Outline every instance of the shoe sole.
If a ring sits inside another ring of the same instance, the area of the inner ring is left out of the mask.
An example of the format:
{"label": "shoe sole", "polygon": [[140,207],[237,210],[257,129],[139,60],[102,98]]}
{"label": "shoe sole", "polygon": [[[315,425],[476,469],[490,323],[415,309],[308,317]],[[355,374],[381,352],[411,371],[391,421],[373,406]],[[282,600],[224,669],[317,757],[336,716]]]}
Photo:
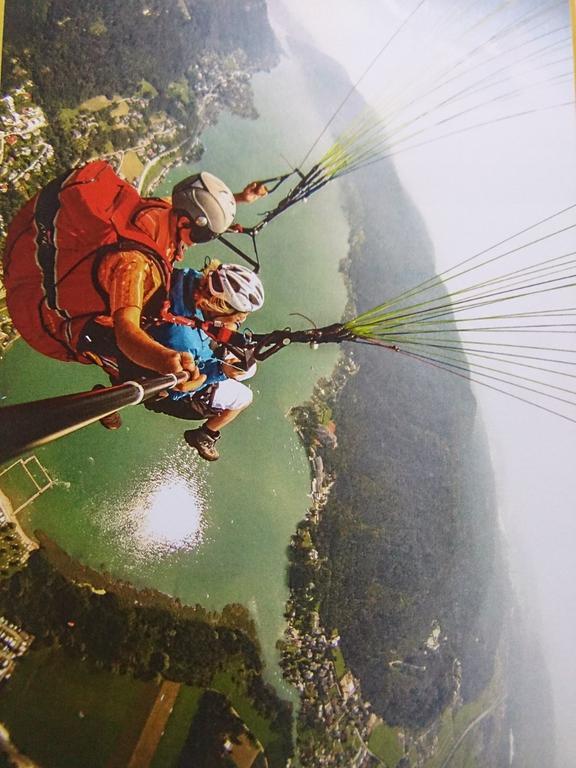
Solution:
{"label": "shoe sole", "polygon": [[[220,458],[219,454],[215,456],[210,456],[203,453],[195,443],[190,441],[187,435],[188,435],[188,431],[184,433],[184,438],[188,446],[195,450],[200,457],[207,461],[216,461]],[[190,430],[189,432],[193,432],[195,430]]]}
{"label": "shoe sole", "polygon": [[114,431],[120,429],[122,425],[122,420],[120,414],[111,414],[99,420],[99,422],[103,427],[109,430]]}

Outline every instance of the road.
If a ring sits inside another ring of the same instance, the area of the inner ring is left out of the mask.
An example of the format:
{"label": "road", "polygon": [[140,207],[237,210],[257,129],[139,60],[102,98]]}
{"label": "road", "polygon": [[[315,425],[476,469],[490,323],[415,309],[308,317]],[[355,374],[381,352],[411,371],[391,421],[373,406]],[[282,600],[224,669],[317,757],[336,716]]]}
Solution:
{"label": "road", "polygon": [[452,759],[456,751],[470,731],[480,722],[484,719],[498,706],[502,703],[502,698],[493,703],[472,721],[466,728],[457,740],[453,745],[450,751],[445,759],[439,767],[440,768],[446,768]]}
{"label": "road", "polygon": [[153,758],[171,713],[182,684],[165,680],[161,686],[128,764],[127,768],[148,768]]}

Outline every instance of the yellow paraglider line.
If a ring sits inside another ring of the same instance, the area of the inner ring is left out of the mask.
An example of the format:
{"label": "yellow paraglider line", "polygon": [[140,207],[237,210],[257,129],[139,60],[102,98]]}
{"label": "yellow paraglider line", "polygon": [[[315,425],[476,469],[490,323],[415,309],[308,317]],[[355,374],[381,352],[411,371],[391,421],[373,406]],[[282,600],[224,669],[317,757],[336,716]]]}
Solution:
{"label": "yellow paraglider line", "polygon": [[[571,34],[569,24],[547,31],[532,30],[539,33],[483,61],[470,62],[470,56],[483,50],[491,43],[517,33],[520,26],[531,28],[535,20],[557,2],[547,3],[546,8],[531,12],[500,29],[455,63],[444,63],[439,73],[425,75],[424,81],[411,83],[408,98],[406,90],[388,97],[377,112],[370,106],[358,115],[338,137],[332,147],[328,149],[317,164],[325,170],[325,179],[332,179],[419,145],[415,140],[435,127],[457,120],[468,113],[518,96],[532,88],[540,88],[549,83],[555,83],[572,76],[572,70],[541,79],[527,86],[490,96],[490,91],[514,79],[506,74],[511,62],[496,70],[477,77],[474,82],[449,94],[441,92],[446,86],[513,51],[519,52],[526,46],[566,30]],[[516,58],[512,65],[516,67],[554,53],[559,46],[569,41],[570,37],[563,40],[556,40]],[[486,97],[475,104],[461,109],[454,114],[441,116],[444,109],[476,94],[486,93]],[[427,106],[417,114],[410,113],[418,100],[417,94],[424,86],[426,97],[438,91],[438,102]],[[567,58],[546,62],[541,69],[556,67],[564,61],[572,62],[572,53]],[[437,114],[438,118],[430,125],[422,121]],[[507,2],[496,10],[502,11]],[[455,65],[460,71],[454,75]],[[461,130],[471,130],[469,126]]]}
{"label": "yellow paraglider line", "polygon": [[[394,40],[426,4],[426,0],[411,0],[412,10],[373,58],[319,134],[300,165],[301,169],[315,149],[323,146],[321,156],[306,173],[296,168],[300,180],[275,209],[267,212],[264,219],[248,233],[254,235],[273,218],[293,205],[308,198],[333,180],[397,155],[470,131],[541,112],[574,105],[574,99],[519,110],[517,99],[530,91],[542,92],[550,86],[564,86],[573,75],[573,63],[576,58],[576,38],[574,52],[560,49],[569,45],[576,28],[564,18],[559,26],[549,14],[556,12],[561,5],[566,10],[564,0],[542,0],[542,7],[526,11],[521,0],[495,0],[497,6],[489,14],[462,29],[453,30],[453,18],[449,16],[448,33],[455,46],[444,46],[439,62],[403,82],[394,76],[386,80],[387,93],[377,106],[366,104],[330,142],[326,134],[360,83],[372,69]],[[458,15],[463,17],[476,3],[462,0]],[[481,28],[483,40],[470,39]],[[576,0],[570,0],[571,10],[576,17]],[[496,20],[497,29],[486,28],[488,23]],[[514,20],[508,17],[511,6],[515,6]]]}

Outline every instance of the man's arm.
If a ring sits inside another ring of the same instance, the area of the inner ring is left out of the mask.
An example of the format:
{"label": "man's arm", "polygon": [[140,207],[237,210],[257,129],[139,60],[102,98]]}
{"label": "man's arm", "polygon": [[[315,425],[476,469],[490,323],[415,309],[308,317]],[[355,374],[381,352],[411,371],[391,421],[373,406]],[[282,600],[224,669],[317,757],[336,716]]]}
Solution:
{"label": "man's arm", "polygon": [[163,346],[154,340],[140,327],[141,311],[138,307],[128,306],[116,310],[113,314],[113,318],[116,340],[120,349],[128,358],[139,366],[163,373],[175,373],[183,369],[180,363],[180,354]]}
{"label": "man's arm", "polygon": [[141,327],[142,308],[145,297],[158,288],[161,283],[159,276],[153,272],[156,268],[150,260],[139,251],[114,254],[103,266],[99,275],[102,286],[108,293],[116,340],[119,348],[128,358],[138,365],[162,373],[177,373],[186,369],[190,374],[190,381],[178,388],[193,389],[201,385],[205,379],[199,372],[190,354],[169,349],[151,338]]}
{"label": "man's arm", "polygon": [[252,203],[268,194],[268,190],[266,186],[260,182],[254,181],[247,185],[242,192],[233,194],[237,203]]}

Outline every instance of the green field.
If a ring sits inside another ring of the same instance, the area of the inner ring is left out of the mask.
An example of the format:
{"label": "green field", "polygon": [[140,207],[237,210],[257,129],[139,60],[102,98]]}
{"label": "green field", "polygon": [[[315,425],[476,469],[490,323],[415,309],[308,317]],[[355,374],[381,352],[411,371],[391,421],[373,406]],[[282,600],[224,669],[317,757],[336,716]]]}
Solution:
{"label": "green field", "polygon": [[270,721],[256,711],[253,704],[247,694],[243,683],[238,681],[242,679],[231,664],[227,669],[215,675],[211,684],[212,688],[226,695],[239,716],[263,746],[271,766],[284,765],[282,748],[276,744],[276,737],[270,726]]}
{"label": "green field", "polygon": [[151,765],[151,768],[176,768],[178,760],[187,736],[192,721],[196,713],[199,700],[203,692],[203,688],[187,686],[182,686],[179,693],[171,715]]}
{"label": "green field", "polygon": [[334,662],[335,667],[335,671],[337,679],[339,680],[345,675],[346,671],[346,667],[343,655],[341,650],[339,646],[332,649],[332,654]]}
{"label": "green field", "polygon": [[141,186],[143,195],[152,194],[155,183],[165,167],[170,165],[174,159],[174,150],[164,155],[159,159],[154,161],[152,165],[148,169],[147,173],[142,182]]}
{"label": "green field", "polygon": [[138,95],[143,96],[144,98],[148,97],[153,98],[157,96],[158,92],[154,86],[146,80],[142,80],[140,83]]}
{"label": "green field", "polygon": [[[426,763],[426,768],[441,768],[450,753],[453,746],[469,725],[484,712],[501,699],[502,693],[501,663],[497,662],[495,672],[491,682],[477,699],[463,706],[457,708],[449,707],[442,715],[441,724],[435,756]],[[451,758],[449,764],[450,768],[477,768],[477,762],[474,757],[476,738],[476,733],[473,728],[466,736]]]}
{"label": "green field", "polygon": [[111,112],[111,116],[115,118],[118,117],[123,117],[129,114],[129,107],[125,100],[121,99],[123,100],[118,100],[114,102],[116,106]]}
{"label": "green field", "polygon": [[215,674],[210,687],[224,694],[230,699],[232,706],[246,725],[265,746],[269,744],[273,738],[273,734],[270,728],[270,722],[255,710],[254,706],[247,694],[243,683],[237,681],[239,676],[234,667],[230,667]]}
{"label": "green field", "polygon": [[370,736],[368,743],[369,750],[386,763],[387,768],[394,768],[403,756],[403,749],[398,738],[397,731],[384,723],[382,723],[375,728]]}
{"label": "green field", "polygon": [[[272,766],[282,764],[281,753],[277,754],[275,743],[275,736],[270,727],[270,722],[256,711],[246,692],[239,673],[234,667],[230,666],[227,670],[223,670],[215,675],[211,687],[227,696],[239,716],[262,744]],[[197,710],[199,700],[204,690],[198,687],[182,686],[172,713],[150,768],[176,768],[181,751],[183,747],[191,724]]]}
{"label": "green field", "polygon": [[46,768],[101,768],[115,755],[114,765],[127,764],[127,760],[117,763],[119,757],[129,757],[157,693],[157,685],[136,680],[126,675],[118,675],[96,669],[87,663],[69,657],[61,650],[31,651],[18,662],[12,678],[5,686],[0,697],[0,721],[5,723],[19,749]]}
{"label": "green field", "polygon": [[98,95],[87,100],[83,102],[79,105],[79,109],[84,109],[93,112],[99,111],[107,107],[112,105],[114,102],[109,99],[104,95]]}
{"label": "green field", "polygon": [[126,151],[123,156],[122,162],[119,171],[122,176],[131,182],[135,179],[139,178],[143,170],[144,166],[142,162],[134,151]]}

